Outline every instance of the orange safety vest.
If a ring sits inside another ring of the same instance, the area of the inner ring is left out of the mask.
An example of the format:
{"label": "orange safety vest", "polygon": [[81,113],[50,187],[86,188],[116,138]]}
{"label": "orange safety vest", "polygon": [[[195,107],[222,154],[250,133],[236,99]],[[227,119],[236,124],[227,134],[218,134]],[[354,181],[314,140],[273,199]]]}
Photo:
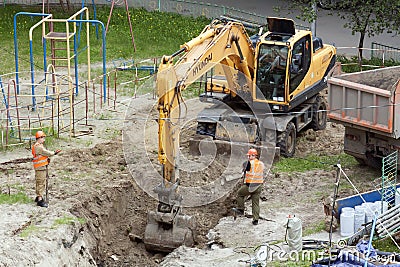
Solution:
{"label": "orange safety vest", "polygon": [[35,147],[36,143],[32,146],[32,154],[34,158],[33,159],[33,163],[34,169],[36,169],[40,167],[48,165],[48,157],[46,156],[41,155],[37,155],[35,151]]}
{"label": "orange safety vest", "polygon": [[264,164],[260,161],[257,159],[250,161],[251,166],[249,171],[246,171],[245,178],[245,183],[256,183],[260,184],[263,183],[264,179],[264,174],[263,176],[264,168]]}

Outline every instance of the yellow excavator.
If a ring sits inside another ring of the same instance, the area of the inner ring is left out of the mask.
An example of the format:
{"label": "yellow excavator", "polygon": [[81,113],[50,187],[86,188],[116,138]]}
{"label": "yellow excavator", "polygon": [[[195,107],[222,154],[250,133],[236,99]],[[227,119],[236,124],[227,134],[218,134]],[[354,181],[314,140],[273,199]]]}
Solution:
{"label": "yellow excavator", "polygon": [[[264,32],[262,27],[256,35],[249,37],[243,23],[226,19],[216,19],[206,26],[199,36],[182,45],[178,51],[169,56],[164,56],[159,67],[156,80],[158,97],[159,127],[158,159],[162,167],[163,182],[154,190],[158,193],[159,203],[157,211],[149,211],[144,240],[147,249],[169,252],[181,245],[192,246],[194,242],[196,223],[193,217],[182,214],[182,197],[179,193],[179,181],[176,177],[176,163],[179,152],[179,129],[177,122],[180,118],[180,107],[184,101],[181,93],[191,84],[213,71],[212,75],[207,80],[204,92],[200,96],[200,101],[216,103],[198,114],[196,134],[211,137],[216,140],[226,140],[232,142],[247,142],[258,144],[270,140],[270,131],[274,132],[274,141],[282,156],[289,157],[294,156],[297,132],[305,128],[320,130],[326,128],[326,102],[320,93],[326,86],[328,74],[336,62],[336,50],[332,45],[323,44],[320,38],[313,37],[311,31],[296,29],[293,20],[281,18],[267,18],[268,31]],[[244,125],[244,133],[237,132],[238,124]],[[267,120],[272,114],[274,123]]]}

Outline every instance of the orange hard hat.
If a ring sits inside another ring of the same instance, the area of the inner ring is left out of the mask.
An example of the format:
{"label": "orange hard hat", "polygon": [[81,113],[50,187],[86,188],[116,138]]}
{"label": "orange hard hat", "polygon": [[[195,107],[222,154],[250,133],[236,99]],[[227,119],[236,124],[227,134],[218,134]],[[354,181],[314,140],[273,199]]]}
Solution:
{"label": "orange hard hat", "polygon": [[42,131],[37,131],[35,135],[36,139],[38,139],[42,137],[46,137],[46,134]]}
{"label": "orange hard hat", "polygon": [[258,154],[257,150],[253,148],[251,149],[249,149],[247,155],[253,155],[257,156]]}

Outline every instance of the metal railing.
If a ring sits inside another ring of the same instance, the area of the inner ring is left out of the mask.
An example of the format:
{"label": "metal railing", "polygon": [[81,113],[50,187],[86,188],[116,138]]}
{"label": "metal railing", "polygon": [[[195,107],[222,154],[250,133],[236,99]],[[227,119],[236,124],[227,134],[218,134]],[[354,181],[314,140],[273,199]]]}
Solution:
{"label": "metal railing", "polygon": [[372,52],[371,53],[371,58],[383,58],[386,60],[392,60],[396,62],[400,62],[400,48],[398,48],[378,43],[374,42],[372,42],[371,47]]}

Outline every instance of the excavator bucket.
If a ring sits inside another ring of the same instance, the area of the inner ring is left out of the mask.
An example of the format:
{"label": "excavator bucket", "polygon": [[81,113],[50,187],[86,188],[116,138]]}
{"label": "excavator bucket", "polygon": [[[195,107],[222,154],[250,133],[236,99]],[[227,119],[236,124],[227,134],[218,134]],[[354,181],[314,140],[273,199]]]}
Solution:
{"label": "excavator bucket", "polygon": [[146,250],[151,251],[170,252],[182,245],[189,247],[194,246],[194,238],[196,226],[194,218],[188,215],[176,214],[173,212],[169,213],[165,213],[157,211],[150,211],[148,214],[146,230],[145,231],[144,241]]}
{"label": "excavator bucket", "polygon": [[165,186],[164,181],[153,190],[158,194],[160,202],[157,211],[148,211],[147,224],[145,231],[144,241],[146,250],[151,251],[170,252],[182,245],[189,247],[193,246],[196,227],[196,222],[194,217],[182,214],[181,203],[182,198],[176,191],[179,182]]}

